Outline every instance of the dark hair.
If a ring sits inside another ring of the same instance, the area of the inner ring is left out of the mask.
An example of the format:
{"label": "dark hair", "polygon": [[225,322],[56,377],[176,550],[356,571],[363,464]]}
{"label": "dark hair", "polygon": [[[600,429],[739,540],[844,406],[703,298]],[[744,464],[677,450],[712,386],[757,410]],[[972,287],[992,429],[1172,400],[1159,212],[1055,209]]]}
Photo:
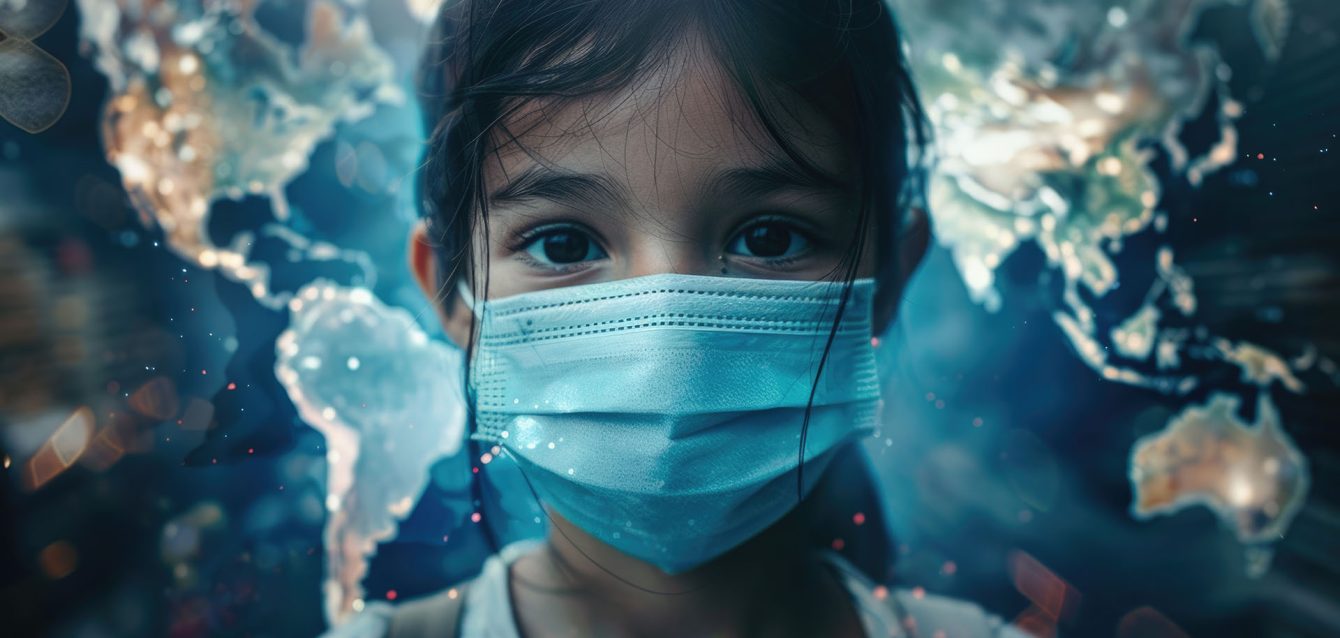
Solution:
{"label": "dark hair", "polygon": [[[564,100],[622,89],[664,61],[689,32],[702,37],[778,149],[803,170],[820,179],[829,179],[792,146],[777,114],[781,91],[803,101],[836,127],[858,168],[859,231],[838,275],[851,283],[872,221],[879,232],[874,242],[877,262],[876,328],[891,321],[902,279],[897,252],[900,218],[908,203],[921,200],[923,183],[919,160],[927,138],[926,125],[901,48],[901,41],[891,11],[879,0],[446,0],[433,32],[421,71],[421,97],[429,142],[418,185],[430,236],[438,253],[440,295],[449,308],[458,278],[481,267],[470,258],[476,223],[488,224],[483,164],[490,153],[519,136],[506,125],[533,100]],[[857,562],[875,577],[880,577],[891,556]],[[883,526],[877,508],[867,511],[868,530]]]}

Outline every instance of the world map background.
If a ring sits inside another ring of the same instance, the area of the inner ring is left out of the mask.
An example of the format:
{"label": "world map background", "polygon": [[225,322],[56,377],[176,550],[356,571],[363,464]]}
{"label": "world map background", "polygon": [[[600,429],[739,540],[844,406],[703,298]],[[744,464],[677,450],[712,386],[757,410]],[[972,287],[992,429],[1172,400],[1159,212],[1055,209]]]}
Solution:
{"label": "world map background", "polygon": [[[286,635],[311,633],[321,625],[321,530],[326,504],[324,441],[299,418],[274,373],[274,344],[289,318],[259,302],[250,286],[187,263],[165,250],[162,232],[143,224],[121,191],[124,176],[107,167],[98,133],[105,79],[78,50],[78,15],[71,9],[38,41],[71,69],[71,107],[54,127],[37,136],[3,128],[6,268],[34,283],[33,306],[58,317],[80,315],[40,330],[42,345],[5,351],[49,360],[6,379],[6,429],[40,415],[60,426],[75,407],[128,398],[158,376],[171,378],[178,409],[150,405],[138,415],[137,444],[102,468],[85,462],[33,490],[16,477],[6,496],[9,570],[17,625],[71,633],[88,624],[112,627],[113,636],[193,631]],[[1021,572],[1062,577],[1083,599],[1062,630],[1105,632],[1147,604],[1195,635],[1294,631],[1322,635],[1335,623],[1335,524],[1334,387],[1310,381],[1308,394],[1277,393],[1285,428],[1310,461],[1313,490],[1264,577],[1248,578],[1240,545],[1208,512],[1195,509],[1145,523],[1130,519],[1129,454],[1135,439],[1161,429],[1190,402],[1103,381],[1078,359],[1052,319],[1056,303],[1038,277],[1048,271],[1041,251],[1022,246],[994,271],[1003,302],[994,314],[973,301],[947,251],[934,250],[909,295],[900,330],[887,346],[907,375],[889,404],[905,428],[882,459],[904,555],[898,569],[908,584],[968,597],[1009,615],[1030,608],[1018,585]],[[1327,152],[1337,128],[1335,9],[1302,1],[1295,5],[1288,44],[1235,123],[1240,153],[1196,188],[1169,189],[1167,240],[1196,286],[1197,316],[1210,332],[1297,356],[1309,349],[1335,355],[1335,162]],[[367,254],[372,264],[398,264],[412,210],[406,192],[389,186],[415,162],[419,146],[405,111],[388,106],[314,146],[307,169],[284,188],[298,233]],[[436,530],[455,513],[432,484],[393,542],[379,548],[365,583],[369,597],[406,596],[440,586],[477,560],[483,546],[466,531],[443,545]],[[216,203],[211,217],[236,224],[215,229],[221,237],[266,218],[271,204],[259,194]],[[379,267],[373,289],[386,303],[424,310],[402,271]],[[1240,389],[1237,371],[1206,370],[1202,392]],[[295,269],[271,287],[297,290],[323,263],[310,270]],[[49,568],[72,550],[77,557],[73,571],[53,579]],[[190,416],[196,400],[208,403],[213,416],[195,424]],[[267,23],[277,33],[299,28],[281,12]],[[408,68],[416,52],[407,45],[394,59]],[[428,556],[440,569],[405,571]],[[72,339],[82,344],[82,357],[60,351]],[[359,268],[324,273],[353,282]],[[412,29],[413,17],[405,14],[397,28]],[[56,614],[74,600],[76,613]]]}

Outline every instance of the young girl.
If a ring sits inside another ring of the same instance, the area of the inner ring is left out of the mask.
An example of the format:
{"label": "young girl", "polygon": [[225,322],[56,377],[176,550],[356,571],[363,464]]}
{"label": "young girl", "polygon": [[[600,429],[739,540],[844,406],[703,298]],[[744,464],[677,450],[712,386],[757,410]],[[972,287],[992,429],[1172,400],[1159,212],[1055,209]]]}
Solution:
{"label": "young girl", "polygon": [[880,0],[462,0],[446,3],[424,67],[424,95],[432,138],[422,173],[426,219],[411,240],[411,265],[424,291],[436,300],[447,335],[467,352],[473,455],[512,459],[549,518],[547,539],[504,546],[472,581],[400,606],[373,605],[335,634],[379,636],[1006,636],[1016,632],[972,605],[875,586],[890,576],[890,542],[859,442],[879,417],[879,387],[871,341],[893,320],[901,287],[926,246],[925,216],[906,204],[919,185],[912,161],[923,141],[921,117],[892,16]]}

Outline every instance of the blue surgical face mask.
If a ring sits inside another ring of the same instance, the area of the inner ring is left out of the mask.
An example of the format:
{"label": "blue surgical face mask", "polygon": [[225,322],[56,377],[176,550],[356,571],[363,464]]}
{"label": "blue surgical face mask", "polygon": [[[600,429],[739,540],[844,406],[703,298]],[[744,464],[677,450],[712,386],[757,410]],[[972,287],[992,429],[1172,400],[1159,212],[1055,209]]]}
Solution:
{"label": "blue surgical face mask", "polygon": [[[815,381],[843,292],[843,283],[769,280],[666,274],[534,292],[472,305],[481,322],[472,369],[478,439],[498,445],[514,458],[542,500],[566,519],[603,542],[672,573],[690,570],[745,542],[786,515],[813,486],[840,447],[872,431],[879,405],[879,385],[871,338],[872,279],[856,280],[821,374]],[[802,427],[813,389],[812,411],[804,444],[803,485],[798,486]]]}

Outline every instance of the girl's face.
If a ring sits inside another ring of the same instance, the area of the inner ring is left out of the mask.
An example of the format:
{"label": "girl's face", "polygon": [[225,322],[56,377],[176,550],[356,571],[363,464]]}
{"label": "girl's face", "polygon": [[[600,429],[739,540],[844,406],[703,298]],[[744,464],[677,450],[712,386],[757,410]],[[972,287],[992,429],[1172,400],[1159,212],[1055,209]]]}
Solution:
{"label": "girl's face", "polygon": [[[847,260],[859,258],[857,277],[873,276],[873,223],[857,251],[859,212],[850,150],[839,143],[836,129],[798,99],[775,99],[770,105],[794,149],[830,178],[818,181],[801,169],[772,141],[736,87],[709,52],[691,43],[684,45],[653,73],[620,92],[572,100],[533,101],[506,124],[506,134],[495,133],[498,147],[483,167],[488,201],[487,224],[476,224],[472,258],[485,265],[476,298],[499,298],[536,290],[666,273],[805,280],[842,278]],[[430,296],[443,292],[432,278],[436,259],[419,229],[412,244],[413,267]],[[450,336],[460,345],[468,338],[471,313],[456,296],[458,307],[443,318]]]}
{"label": "girl's face", "polygon": [[[788,146],[821,175],[808,171],[777,145],[731,78],[708,51],[689,40],[644,78],[616,92],[575,99],[531,100],[492,134],[495,147],[482,168],[487,210],[470,241],[475,277],[461,276],[477,299],[497,299],[534,291],[668,273],[791,280],[841,280],[853,274],[860,279],[876,273],[875,247],[880,210],[862,220],[856,180],[860,168],[838,128],[799,98],[778,93],[766,104]],[[437,278],[437,255],[420,224],[411,243],[411,264],[423,289],[435,300],[447,292]],[[452,296],[454,306],[441,316],[450,338],[464,348],[473,333],[475,315],[459,295]],[[568,536],[585,533],[554,515]],[[903,263],[908,273],[915,260]]]}

